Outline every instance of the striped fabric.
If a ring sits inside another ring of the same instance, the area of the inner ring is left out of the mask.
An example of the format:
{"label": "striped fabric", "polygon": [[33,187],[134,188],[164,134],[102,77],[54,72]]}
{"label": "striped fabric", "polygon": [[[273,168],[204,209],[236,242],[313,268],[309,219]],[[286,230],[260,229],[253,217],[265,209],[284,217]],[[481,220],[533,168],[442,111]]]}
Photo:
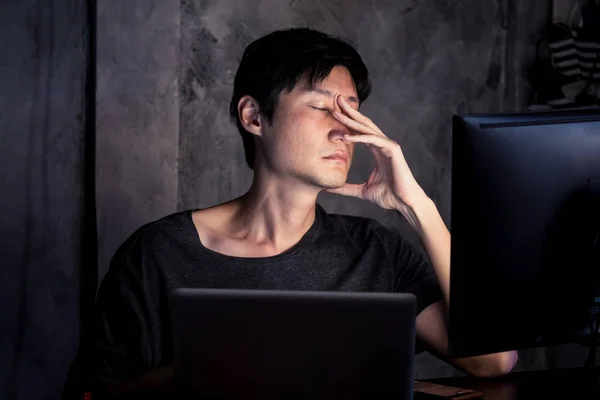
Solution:
{"label": "striped fabric", "polygon": [[600,82],[600,38],[597,33],[590,29],[584,27],[577,30],[575,34],[574,41],[577,54],[577,58],[580,70],[580,77],[585,80],[593,82]]}
{"label": "striped fabric", "polygon": [[565,108],[566,107],[600,105],[600,4],[592,1],[582,9],[580,26],[574,29],[562,23],[555,23],[550,26],[546,37],[548,59],[542,60],[539,56],[539,44],[536,53],[536,62],[534,72],[529,78],[530,82],[533,86],[536,104],[530,104],[530,108],[535,107]]}
{"label": "striped fabric", "polygon": [[564,24],[555,24],[550,27],[548,34],[548,44],[553,65],[562,75],[573,80],[579,79],[580,75],[580,65],[578,55],[579,55],[574,37],[574,33],[569,27]]}

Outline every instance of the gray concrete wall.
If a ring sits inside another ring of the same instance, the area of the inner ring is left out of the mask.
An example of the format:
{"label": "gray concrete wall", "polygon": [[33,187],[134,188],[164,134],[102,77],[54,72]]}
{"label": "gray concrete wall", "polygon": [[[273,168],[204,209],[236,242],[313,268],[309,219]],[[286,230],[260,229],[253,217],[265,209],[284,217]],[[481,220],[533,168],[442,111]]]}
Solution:
{"label": "gray concrete wall", "polygon": [[114,251],[136,228],[147,222],[177,210],[177,186],[179,139],[178,76],[180,17],[180,0],[105,0],[98,2],[97,81],[97,112],[96,127],[97,143],[96,174],[98,225],[99,278],[103,277]]}

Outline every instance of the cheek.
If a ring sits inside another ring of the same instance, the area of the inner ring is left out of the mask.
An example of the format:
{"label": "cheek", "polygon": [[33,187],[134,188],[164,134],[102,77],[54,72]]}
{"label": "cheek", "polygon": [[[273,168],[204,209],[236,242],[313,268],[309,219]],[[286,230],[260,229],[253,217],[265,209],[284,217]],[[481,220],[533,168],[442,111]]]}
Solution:
{"label": "cheek", "polygon": [[328,140],[328,130],[327,115],[324,113],[316,112],[307,108],[299,107],[298,109],[292,110],[278,115],[269,130],[269,141],[268,145],[269,156],[275,164],[287,169],[294,169],[303,164],[310,163],[324,151],[326,151],[332,147]]}
{"label": "cheek", "polygon": [[268,153],[268,157],[277,165],[282,167],[297,164],[303,160],[308,158],[308,155],[312,150],[313,145],[307,140],[309,137],[308,132],[312,130],[307,122],[299,115],[289,114],[284,118],[274,120],[273,124],[269,129],[267,142],[264,143],[265,149]]}
{"label": "cheek", "polygon": [[295,147],[295,151],[305,152],[315,147],[319,141],[319,122],[315,115],[310,115],[310,112],[301,112],[290,113],[284,122],[277,128],[278,138],[282,146]]}

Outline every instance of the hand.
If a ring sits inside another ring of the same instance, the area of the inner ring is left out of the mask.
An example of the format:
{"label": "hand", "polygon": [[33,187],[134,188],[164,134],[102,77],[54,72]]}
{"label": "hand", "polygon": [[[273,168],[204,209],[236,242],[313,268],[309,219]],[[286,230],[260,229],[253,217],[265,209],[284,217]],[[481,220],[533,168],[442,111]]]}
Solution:
{"label": "hand", "polygon": [[367,144],[375,159],[375,167],[367,181],[361,184],[346,184],[339,188],[327,190],[328,192],[360,198],[370,201],[385,209],[396,209],[402,212],[411,207],[426,196],[424,192],[414,178],[407,164],[399,144],[385,136],[381,130],[368,118],[350,106],[342,96],[338,96],[337,101],[342,111],[332,110],[332,115],[341,123],[350,129],[353,134],[345,135],[344,139],[350,142]]}

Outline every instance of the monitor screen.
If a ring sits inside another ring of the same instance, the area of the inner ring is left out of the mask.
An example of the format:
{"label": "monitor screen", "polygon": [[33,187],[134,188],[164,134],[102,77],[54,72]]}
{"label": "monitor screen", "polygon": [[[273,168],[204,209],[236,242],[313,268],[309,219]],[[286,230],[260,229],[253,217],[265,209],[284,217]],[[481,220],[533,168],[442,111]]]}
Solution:
{"label": "monitor screen", "polygon": [[449,324],[449,353],[453,358],[592,339],[600,303],[600,108],[512,114],[455,116],[453,120],[451,220],[451,278]]}

